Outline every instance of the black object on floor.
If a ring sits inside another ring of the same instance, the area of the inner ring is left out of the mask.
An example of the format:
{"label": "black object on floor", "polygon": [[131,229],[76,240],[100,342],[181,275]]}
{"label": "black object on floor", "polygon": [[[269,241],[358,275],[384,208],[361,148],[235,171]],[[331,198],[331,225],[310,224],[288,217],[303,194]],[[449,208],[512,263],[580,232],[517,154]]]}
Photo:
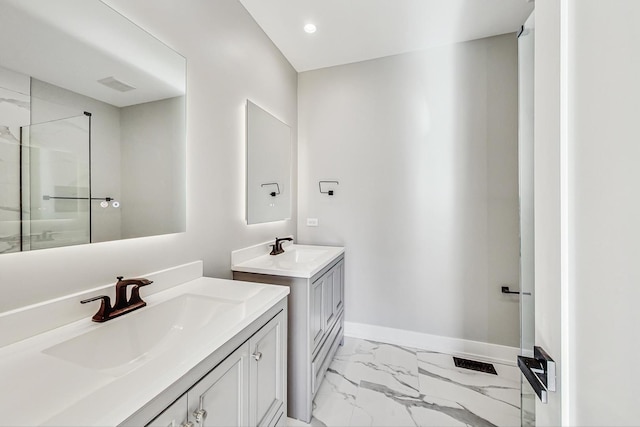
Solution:
{"label": "black object on floor", "polygon": [[453,357],[456,368],[457,367],[488,373],[492,374],[497,375],[497,373],[493,365],[488,363],[475,361],[456,357]]}

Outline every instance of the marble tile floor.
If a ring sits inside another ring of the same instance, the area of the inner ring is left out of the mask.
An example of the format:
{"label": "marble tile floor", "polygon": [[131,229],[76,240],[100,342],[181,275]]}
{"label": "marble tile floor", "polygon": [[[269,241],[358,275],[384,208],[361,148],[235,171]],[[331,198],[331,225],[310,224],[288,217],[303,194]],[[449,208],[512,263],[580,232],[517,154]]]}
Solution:
{"label": "marble tile floor", "polygon": [[[516,366],[494,364],[498,376],[455,367],[452,356],[447,354],[414,349],[359,339],[345,337],[345,344],[338,351],[315,398],[311,426],[516,426],[520,426],[520,373]],[[301,421],[288,418],[287,426],[294,427],[309,426]]]}

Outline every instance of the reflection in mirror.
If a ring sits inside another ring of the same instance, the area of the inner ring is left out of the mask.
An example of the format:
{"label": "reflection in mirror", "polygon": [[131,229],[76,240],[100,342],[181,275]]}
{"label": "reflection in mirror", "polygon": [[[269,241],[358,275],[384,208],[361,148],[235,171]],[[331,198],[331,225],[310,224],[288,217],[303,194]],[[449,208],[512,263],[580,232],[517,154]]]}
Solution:
{"label": "reflection in mirror", "polygon": [[282,220],[291,218],[291,132],[290,127],[250,101],[247,101],[247,224],[253,224]]}
{"label": "reflection in mirror", "polygon": [[0,253],[6,253],[185,231],[186,192],[185,179],[185,59],[181,56],[98,0],[1,0],[0,5]]}
{"label": "reflection in mirror", "polygon": [[20,235],[23,239],[20,243],[22,250],[32,250],[86,243],[90,242],[90,163],[89,155],[90,137],[90,116],[83,115],[21,127],[21,199],[22,218]]}

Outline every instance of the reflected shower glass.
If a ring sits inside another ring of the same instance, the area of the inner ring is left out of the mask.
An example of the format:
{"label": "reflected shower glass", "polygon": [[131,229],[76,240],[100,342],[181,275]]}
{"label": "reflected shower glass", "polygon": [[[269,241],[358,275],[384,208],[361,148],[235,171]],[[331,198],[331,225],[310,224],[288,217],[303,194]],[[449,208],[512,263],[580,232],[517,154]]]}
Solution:
{"label": "reflected shower glass", "polygon": [[[525,24],[518,38],[519,92],[519,135],[518,142],[519,168],[520,222],[520,335],[521,339],[520,350],[521,355],[533,358],[535,341],[535,214],[534,191],[534,79],[535,41],[533,23],[531,16]],[[521,426],[535,426],[535,393],[523,375],[521,393]]]}
{"label": "reflected shower glass", "polygon": [[23,213],[21,250],[32,250],[89,243],[91,239],[90,196],[90,117],[82,115],[69,118],[21,127],[22,146],[21,151],[22,160],[21,187],[22,188],[21,209]]}

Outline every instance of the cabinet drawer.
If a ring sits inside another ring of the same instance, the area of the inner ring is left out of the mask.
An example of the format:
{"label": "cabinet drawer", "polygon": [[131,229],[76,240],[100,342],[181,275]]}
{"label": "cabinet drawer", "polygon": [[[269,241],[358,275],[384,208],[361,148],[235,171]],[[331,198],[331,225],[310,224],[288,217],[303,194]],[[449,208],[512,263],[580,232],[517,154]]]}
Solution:
{"label": "cabinet drawer", "polygon": [[335,354],[337,348],[343,336],[343,317],[342,313],[331,330],[326,340],[319,350],[312,363],[312,392],[314,396],[322,381],[323,377]]}

